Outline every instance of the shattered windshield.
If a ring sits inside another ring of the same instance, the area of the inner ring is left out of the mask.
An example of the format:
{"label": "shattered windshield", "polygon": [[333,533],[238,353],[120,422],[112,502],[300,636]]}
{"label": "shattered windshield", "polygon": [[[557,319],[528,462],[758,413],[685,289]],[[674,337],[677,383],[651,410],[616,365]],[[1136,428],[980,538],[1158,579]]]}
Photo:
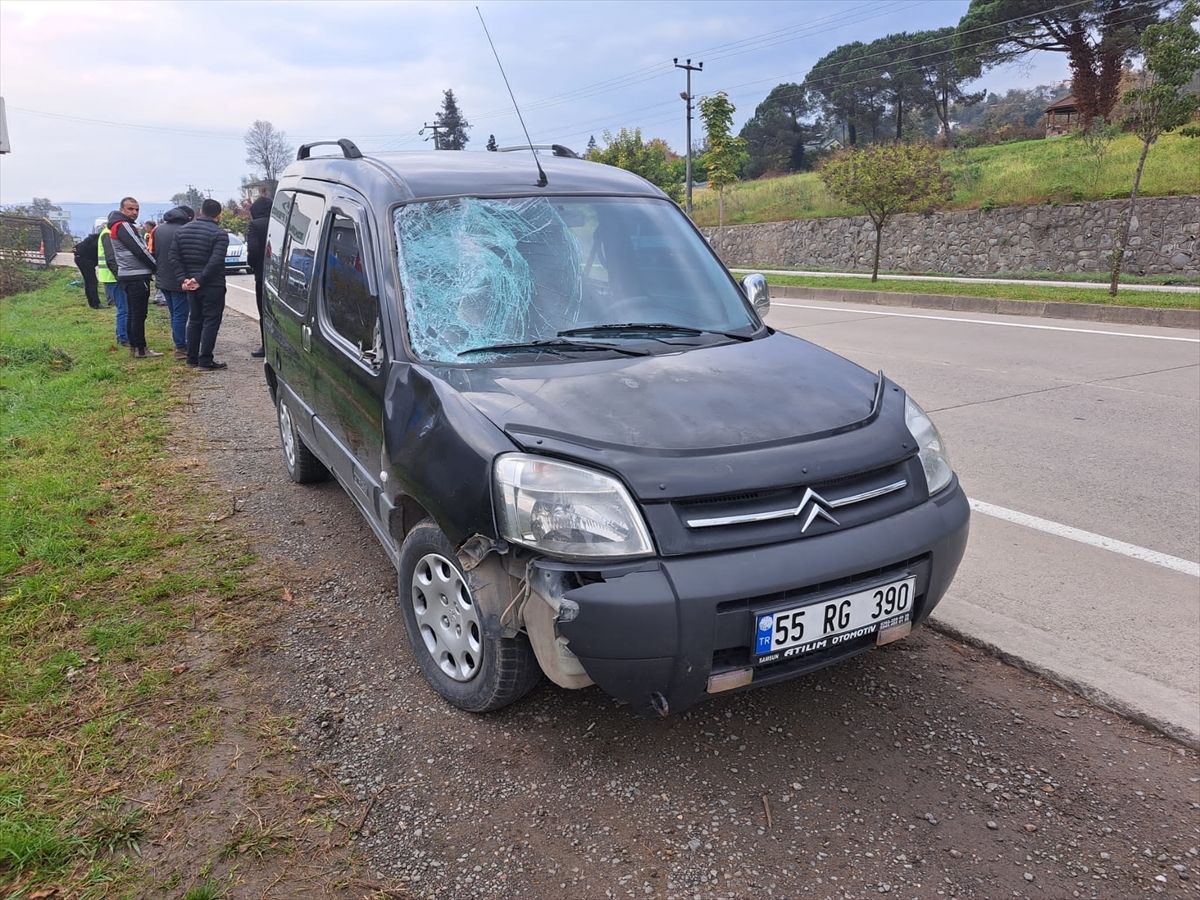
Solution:
{"label": "shattered windshield", "polygon": [[655,325],[654,335],[662,335],[664,326],[679,325],[682,333],[749,331],[756,325],[738,289],[676,207],[666,202],[637,198],[459,198],[410,204],[397,209],[394,218],[409,340],[415,355],[428,361],[485,363],[499,357],[485,349],[502,345],[530,345],[530,351],[567,331],[603,326],[643,323]]}

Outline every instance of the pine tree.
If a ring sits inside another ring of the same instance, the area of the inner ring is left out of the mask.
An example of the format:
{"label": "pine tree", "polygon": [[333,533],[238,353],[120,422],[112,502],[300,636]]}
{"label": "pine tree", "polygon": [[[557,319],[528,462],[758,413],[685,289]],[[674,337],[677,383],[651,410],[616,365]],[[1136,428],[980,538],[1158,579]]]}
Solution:
{"label": "pine tree", "polygon": [[469,140],[466,132],[471,126],[462,115],[459,109],[452,89],[447,89],[444,93],[442,108],[435,118],[435,122],[439,126],[440,132],[437,139],[438,149],[449,150],[463,150]]}
{"label": "pine tree", "polygon": [[590,156],[593,152],[597,150],[597,144],[594,134],[589,139],[586,150],[586,154]]}
{"label": "pine tree", "polygon": [[493,152],[498,150],[498,146],[494,134],[489,134],[488,141],[486,145],[486,149]]}

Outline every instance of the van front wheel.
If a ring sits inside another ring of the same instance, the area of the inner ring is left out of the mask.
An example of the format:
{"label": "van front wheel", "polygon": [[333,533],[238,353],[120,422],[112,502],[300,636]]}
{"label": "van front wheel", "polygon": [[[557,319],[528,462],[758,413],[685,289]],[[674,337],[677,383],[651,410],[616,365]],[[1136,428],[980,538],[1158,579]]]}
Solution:
{"label": "van front wheel", "polygon": [[451,704],[468,712],[487,712],[507,706],[524,696],[540,680],[541,672],[527,637],[521,633],[512,638],[491,636],[472,594],[469,579],[458,563],[453,547],[432,519],[425,519],[413,528],[402,544],[398,569],[401,612],[412,648],[423,675],[432,687]]}

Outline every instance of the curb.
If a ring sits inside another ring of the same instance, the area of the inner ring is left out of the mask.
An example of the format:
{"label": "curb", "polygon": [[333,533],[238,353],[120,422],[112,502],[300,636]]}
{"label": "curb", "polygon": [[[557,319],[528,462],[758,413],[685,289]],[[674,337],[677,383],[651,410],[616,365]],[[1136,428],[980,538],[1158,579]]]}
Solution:
{"label": "curb", "polygon": [[797,299],[930,309],[987,314],[1012,315],[1126,325],[1200,329],[1200,309],[1169,309],[1066,302],[1027,301],[954,295],[800,287],[771,284],[770,289],[773,298]]}
{"label": "curb", "polygon": [[986,638],[959,628],[938,619],[935,612],[924,624],[931,629],[961,642],[977,648],[1009,665],[1044,679],[1080,696],[1092,703],[1126,718],[1194,750],[1200,750],[1200,735],[1185,725],[1163,719],[1149,713],[1130,702],[1120,700],[1078,678],[1068,677],[1026,656],[1004,650]]}

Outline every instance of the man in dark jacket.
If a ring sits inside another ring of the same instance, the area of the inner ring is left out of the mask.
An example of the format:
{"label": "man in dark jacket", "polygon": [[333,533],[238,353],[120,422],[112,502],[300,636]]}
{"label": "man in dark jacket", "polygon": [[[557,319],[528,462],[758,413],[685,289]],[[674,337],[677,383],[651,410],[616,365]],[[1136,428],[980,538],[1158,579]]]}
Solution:
{"label": "man in dark jacket", "polygon": [[92,233],[80,240],[73,249],[73,255],[75,264],[80,271],[84,283],[85,295],[89,306],[94,309],[100,309],[104,308],[99,299],[98,292],[98,282],[95,269],[98,263],[98,255],[97,244],[99,237],[99,233]]}
{"label": "man in dark jacket", "polygon": [[161,224],[155,229],[153,253],[157,262],[156,285],[163,293],[170,319],[172,337],[175,349],[174,358],[181,361],[187,359],[187,336],[186,331],[189,313],[189,294],[182,289],[182,276],[171,263],[169,255],[177,230],[194,219],[194,212],[189,206],[179,206],[166,213]]}
{"label": "man in dark jacket", "polygon": [[139,358],[157,357],[163,355],[150,350],[146,346],[145,326],[150,300],[150,279],[158,266],[135,225],[140,206],[134,197],[122,198],[119,210],[120,217],[111,227],[110,234],[113,253],[105,259],[125,292],[128,308],[128,333],[131,357]]}
{"label": "man in dark jacket", "polygon": [[[256,302],[259,314],[260,334],[263,328],[263,286],[265,246],[272,201],[269,197],[261,196],[251,204],[247,238],[248,261],[254,274]],[[260,358],[266,356],[261,340],[260,349],[251,352],[253,357]]]}
{"label": "man in dark jacket", "polygon": [[198,219],[178,228],[168,252],[170,263],[181,278],[181,289],[189,294],[189,315],[187,327],[187,366],[211,370],[224,369],[227,364],[213,360],[213,352],[225,305],[226,286],[224,266],[229,240],[228,233],[216,222],[222,211],[220,202],[209,198],[204,201]]}

